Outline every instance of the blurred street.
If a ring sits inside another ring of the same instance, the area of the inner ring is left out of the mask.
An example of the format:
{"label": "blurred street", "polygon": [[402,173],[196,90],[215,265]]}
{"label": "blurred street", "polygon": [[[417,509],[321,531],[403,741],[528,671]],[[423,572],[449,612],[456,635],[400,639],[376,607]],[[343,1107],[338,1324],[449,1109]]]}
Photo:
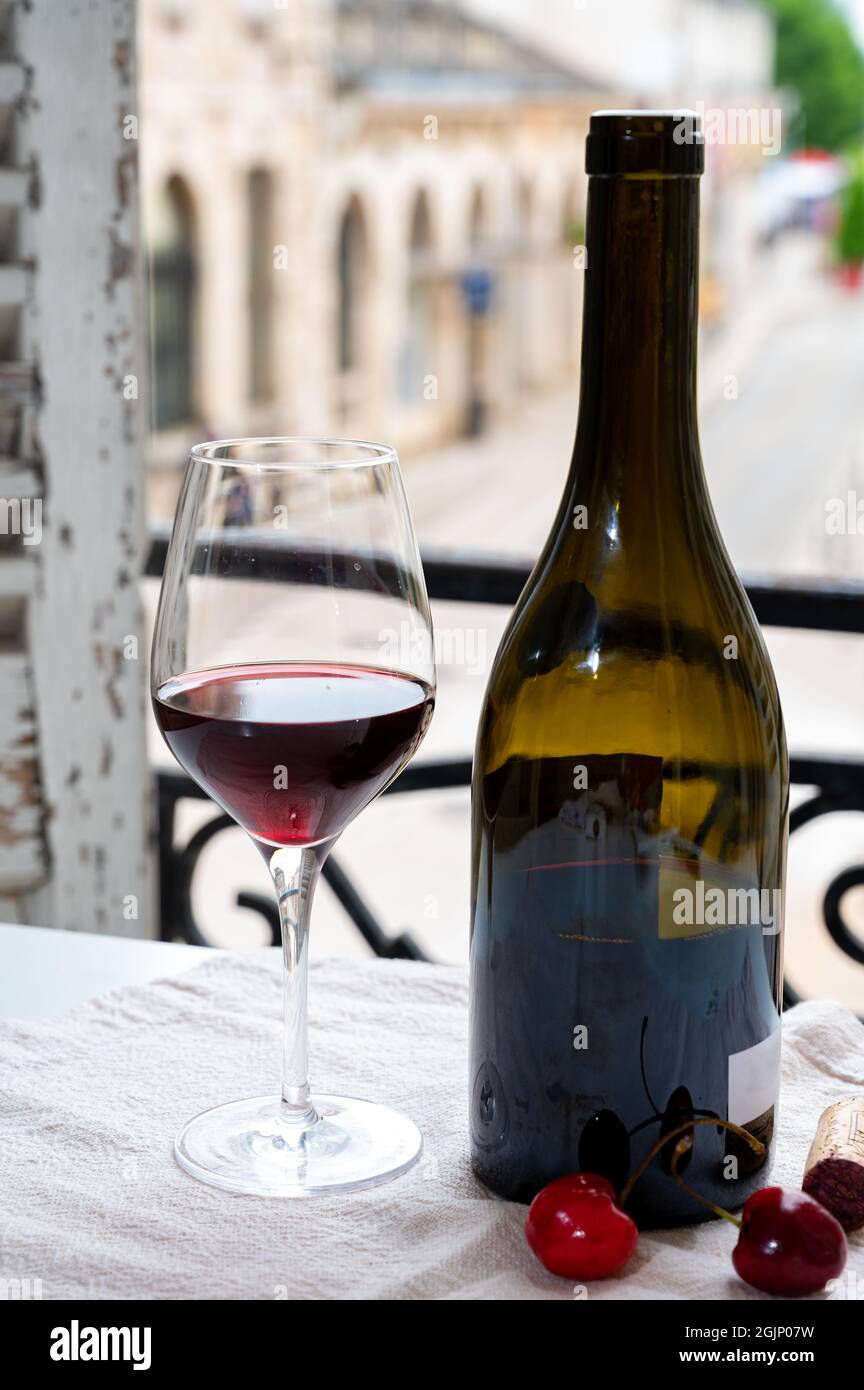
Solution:
{"label": "blurred street", "polygon": [[[773,250],[762,253],[743,315],[715,338],[702,341],[700,368],[700,421],[704,462],[721,530],[738,569],[745,574],[864,576],[864,549],[854,536],[828,536],[825,526],[825,502],[864,484],[864,310],[861,296],[841,289],[821,270],[825,244],[818,238],[801,233],[787,235]],[[464,440],[405,464],[406,483],[421,544],[490,549],[532,558],[545,540],[565,480],[576,419],[577,391],[574,387],[521,409],[480,442]]]}

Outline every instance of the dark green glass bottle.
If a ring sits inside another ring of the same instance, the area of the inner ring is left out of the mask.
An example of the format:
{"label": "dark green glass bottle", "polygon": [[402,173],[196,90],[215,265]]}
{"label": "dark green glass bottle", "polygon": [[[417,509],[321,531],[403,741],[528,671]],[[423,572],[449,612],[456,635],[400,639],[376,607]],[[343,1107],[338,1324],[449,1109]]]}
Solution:
{"label": "dark green glass bottle", "polygon": [[[588,138],[587,259],[579,420],[570,472],[552,532],[507,627],[492,670],[478,734],[474,771],[471,966],[471,1133],[474,1170],[497,1193],[527,1201],[549,1180],[580,1168],[605,1173],[618,1187],[664,1133],[692,1119],[717,1117],[745,1127],[770,1147],[776,1125],[788,767],[779,698],[762,635],[718,532],[702,468],[696,414],[699,183],[704,153],[697,118],[682,113],[616,112],[593,115]],[[714,1123],[695,1126],[681,1173],[691,1187],[726,1208],[739,1206],[767,1173],[745,1142]],[[671,1145],[664,1147],[639,1181],[628,1208],[642,1224],[673,1224],[708,1214],[670,1174]]]}

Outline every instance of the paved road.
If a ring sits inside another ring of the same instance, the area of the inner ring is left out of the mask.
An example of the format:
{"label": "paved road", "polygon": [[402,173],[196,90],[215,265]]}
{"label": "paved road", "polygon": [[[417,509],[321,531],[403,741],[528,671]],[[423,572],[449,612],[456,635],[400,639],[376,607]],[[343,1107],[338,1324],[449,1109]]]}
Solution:
{"label": "paved road", "polygon": [[801,257],[799,278],[792,282],[762,342],[741,367],[737,399],[716,401],[702,416],[702,444],[711,491],[721,528],[737,565],[742,572],[797,573],[864,578],[864,535],[830,535],[826,530],[826,503],[855,489],[864,500],[864,296],[842,290],[814,267],[812,255]]}

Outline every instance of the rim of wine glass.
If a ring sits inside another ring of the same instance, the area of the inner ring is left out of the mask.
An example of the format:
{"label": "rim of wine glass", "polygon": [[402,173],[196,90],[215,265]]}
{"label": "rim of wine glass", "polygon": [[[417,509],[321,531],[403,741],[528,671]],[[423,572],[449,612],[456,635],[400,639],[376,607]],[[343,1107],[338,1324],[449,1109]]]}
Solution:
{"label": "rim of wine glass", "polygon": [[[257,471],[299,471],[365,468],[398,463],[397,450],[392,446],[370,441],[324,436],[243,436],[202,442],[191,446],[189,457],[208,464],[251,469]],[[291,447],[315,447],[333,451],[336,456],[304,461],[279,460],[273,463],[249,458],[220,456],[214,451],[238,447],[253,449],[265,446],[272,446],[290,451]],[[361,456],[354,458],[337,457],[339,451],[347,452],[352,450],[360,452]]]}

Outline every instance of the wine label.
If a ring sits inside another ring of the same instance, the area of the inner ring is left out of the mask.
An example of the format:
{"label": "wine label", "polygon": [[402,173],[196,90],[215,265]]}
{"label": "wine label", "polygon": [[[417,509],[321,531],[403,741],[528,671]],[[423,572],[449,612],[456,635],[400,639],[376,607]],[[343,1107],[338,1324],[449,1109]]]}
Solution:
{"label": "wine label", "polygon": [[755,1121],[773,1109],[778,1100],[780,1069],[781,1029],[779,1025],[770,1035],[755,1045],[730,1055],[728,1063],[728,1120],[751,1131]]}

